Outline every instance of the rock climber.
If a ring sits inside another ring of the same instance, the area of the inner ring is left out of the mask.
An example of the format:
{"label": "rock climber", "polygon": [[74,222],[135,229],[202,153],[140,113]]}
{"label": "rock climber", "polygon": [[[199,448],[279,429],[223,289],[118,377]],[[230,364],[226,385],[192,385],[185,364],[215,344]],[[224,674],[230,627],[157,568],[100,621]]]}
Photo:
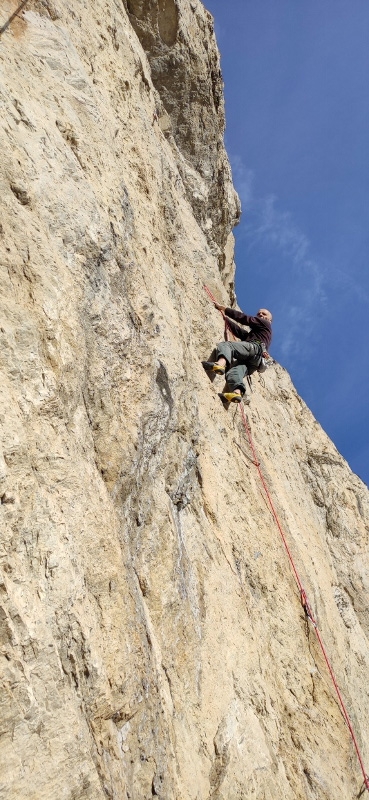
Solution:
{"label": "rock climber", "polygon": [[[220,393],[221,399],[227,403],[232,402],[240,403],[246,391],[243,379],[249,374],[259,367],[262,357],[268,356],[267,352],[272,338],[272,313],[266,309],[260,309],[255,316],[249,316],[238,310],[220,305],[214,301],[215,308],[221,311],[230,329],[242,341],[223,341],[218,344],[216,350],[216,358],[214,362],[203,361],[202,364],[206,371],[225,376],[229,391]],[[248,326],[251,331],[246,331],[238,323]]]}

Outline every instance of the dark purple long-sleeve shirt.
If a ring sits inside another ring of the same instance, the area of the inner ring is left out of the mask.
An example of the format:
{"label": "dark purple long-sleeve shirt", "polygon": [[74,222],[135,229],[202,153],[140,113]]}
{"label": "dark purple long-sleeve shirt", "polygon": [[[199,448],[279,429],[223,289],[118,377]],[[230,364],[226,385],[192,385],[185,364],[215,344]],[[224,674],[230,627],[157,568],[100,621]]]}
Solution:
{"label": "dark purple long-sleeve shirt", "polygon": [[[266,350],[269,348],[272,337],[272,330],[271,323],[267,320],[260,317],[246,315],[241,311],[227,307],[224,312],[232,332],[242,341],[257,341],[262,343]],[[236,320],[242,324],[251,327],[250,332],[246,331],[232,320]]]}

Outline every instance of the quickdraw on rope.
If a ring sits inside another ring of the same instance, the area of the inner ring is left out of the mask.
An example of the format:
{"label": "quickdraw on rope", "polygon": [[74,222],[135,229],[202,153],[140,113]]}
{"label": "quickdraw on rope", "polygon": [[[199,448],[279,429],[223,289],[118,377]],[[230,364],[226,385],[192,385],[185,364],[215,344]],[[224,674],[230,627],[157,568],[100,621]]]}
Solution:
{"label": "quickdraw on rope", "polygon": [[29,1],[30,0],[23,0],[21,3],[11,16],[0,29],[0,36],[4,33],[11,24],[15,18]]}
{"label": "quickdraw on rope", "polygon": [[[366,773],[363,760],[350,718],[347,710],[323,641],[315,618],[293,558],[281,524],[273,502],[258,459],[247,417],[242,402],[239,406],[242,422],[247,435],[253,458],[253,462],[257,469],[270,509],[279,531],[295,579],[299,590],[301,604],[304,610],[306,617],[310,622],[314,630],[335,689],[341,710],[352,739],[363,776],[363,784],[362,791],[369,790],[369,777]],[[214,304],[216,301],[208,288],[204,286],[205,290]],[[225,318],[225,324],[227,327],[227,321]],[[221,313],[224,319],[225,314]]]}

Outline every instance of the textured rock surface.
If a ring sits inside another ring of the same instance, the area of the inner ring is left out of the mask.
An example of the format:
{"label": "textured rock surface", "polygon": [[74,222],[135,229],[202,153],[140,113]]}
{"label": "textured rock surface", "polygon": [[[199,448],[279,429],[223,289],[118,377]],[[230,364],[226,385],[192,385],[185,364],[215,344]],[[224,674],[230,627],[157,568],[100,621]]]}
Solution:
{"label": "textured rock surface", "polygon": [[[194,800],[356,798],[362,776],[314,637],[308,629],[279,538],[265,500],[237,412],[219,406],[220,378],[211,385],[199,362],[222,336],[222,327],[202,288],[204,282],[225,302],[232,287],[232,229],[239,212],[222,143],[224,121],[219,66],[210,17],[198,0],[97,0],[93,3],[31,0],[24,14],[3,37],[0,44],[1,158],[1,460],[1,791],[8,800],[75,800],[83,798]],[[275,367],[255,382],[249,417],[264,472],[316,614],[368,764],[369,580],[367,489],[351,471],[298,396],[283,368]],[[17,3],[5,0],[0,11],[9,15]]]}
{"label": "textured rock surface", "polygon": [[178,5],[174,0],[159,0],[155,2],[144,2],[140,0],[125,0],[129,17],[147,54],[151,69],[153,82],[159,94],[161,102],[157,109],[160,124],[168,136],[175,155],[178,169],[183,178],[187,194],[197,221],[205,232],[213,253],[217,255],[221,266],[228,233],[239,217],[239,205],[231,184],[228,161],[225,157],[222,136],[224,129],[224,105],[222,79],[219,62],[219,55],[213,35],[213,18],[197,0]]}

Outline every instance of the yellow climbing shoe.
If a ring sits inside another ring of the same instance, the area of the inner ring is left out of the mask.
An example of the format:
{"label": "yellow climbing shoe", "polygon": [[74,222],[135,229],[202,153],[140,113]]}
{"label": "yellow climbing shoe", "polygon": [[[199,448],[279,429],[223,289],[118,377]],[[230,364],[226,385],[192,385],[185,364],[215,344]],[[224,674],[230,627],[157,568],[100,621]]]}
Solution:
{"label": "yellow climbing shoe", "polygon": [[233,402],[240,403],[242,400],[242,395],[235,392],[225,392],[218,395],[222,398],[221,399],[226,401],[227,402]]}
{"label": "yellow climbing shoe", "polygon": [[225,367],[221,365],[220,366],[217,362],[213,362],[203,361],[202,364],[205,370],[209,372],[213,372],[222,375],[226,374],[225,373]]}

